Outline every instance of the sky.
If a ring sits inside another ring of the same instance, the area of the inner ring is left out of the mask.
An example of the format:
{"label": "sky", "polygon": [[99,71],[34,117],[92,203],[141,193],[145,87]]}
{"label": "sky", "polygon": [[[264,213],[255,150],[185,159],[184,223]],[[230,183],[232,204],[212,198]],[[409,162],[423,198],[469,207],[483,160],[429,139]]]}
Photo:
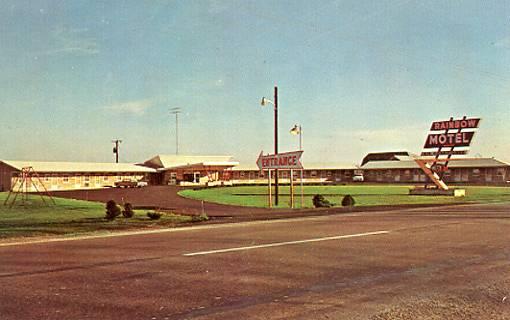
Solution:
{"label": "sky", "polygon": [[410,0],[376,1],[243,0],[119,1],[0,0],[0,159],[19,160],[113,162],[112,139],[121,139],[120,162],[140,162],[159,154],[175,154],[176,120],[170,109],[179,107],[179,154],[231,155],[243,163],[255,163],[260,152],[274,152],[272,106],[261,107],[260,102],[263,96],[273,99],[274,86],[278,86],[279,134],[279,152],[298,150],[299,140],[288,133],[295,123],[302,125],[304,162],[360,163],[366,152],[399,151],[421,152],[431,121],[463,117],[482,117],[469,156],[490,157],[510,161],[510,9],[509,1],[414,1]]}

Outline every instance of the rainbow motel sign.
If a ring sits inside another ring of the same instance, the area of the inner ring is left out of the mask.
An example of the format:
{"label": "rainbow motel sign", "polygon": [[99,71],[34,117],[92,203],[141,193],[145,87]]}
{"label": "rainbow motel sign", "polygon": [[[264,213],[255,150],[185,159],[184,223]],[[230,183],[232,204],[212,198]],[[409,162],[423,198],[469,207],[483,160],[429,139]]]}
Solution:
{"label": "rainbow motel sign", "polygon": [[444,173],[448,170],[448,163],[458,159],[452,159],[453,156],[467,154],[475,133],[478,128],[480,122],[480,118],[468,118],[465,116],[461,119],[453,119],[453,117],[448,120],[442,121],[436,121],[432,123],[424,145],[424,149],[429,149],[421,153],[421,157],[433,157],[431,158],[415,158],[415,161],[423,171],[438,188],[446,191],[449,189],[443,180]]}
{"label": "rainbow motel sign", "polygon": [[[456,147],[469,147],[474,135],[474,131],[462,131],[465,129],[477,129],[480,121],[479,117],[470,119],[463,119],[433,122],[430,131],[446,131],[443,133],[433,133],[429,134],[424,146],[425,149],[435,148]],[[451,129],[455,132],[450,132]]]}

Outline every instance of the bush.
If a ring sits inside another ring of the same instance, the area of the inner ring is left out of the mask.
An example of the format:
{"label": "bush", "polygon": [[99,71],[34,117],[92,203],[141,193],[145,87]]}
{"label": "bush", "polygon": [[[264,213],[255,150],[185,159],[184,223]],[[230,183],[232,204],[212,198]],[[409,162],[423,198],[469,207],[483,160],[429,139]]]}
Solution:
{"label": "bush", "polygon": [[150,211],[152,212],[147,212],[147,216],[152,220],[156,220],[160,219],[160,218],[162,214],[158,212],[156,212]]}
{"label": "bush", "polygon": [[318,194],[313,197],[312,201],[315,208],[324,207],[330,207],[333,205],[329,201],[324,198],[325,197],[319,194]]}
{"label": "bush", "polygon": [[194,222],[200,222],[209,220],[209,218],[205,213],[201,213],[203,214],[197,215],[192,216],[191,221]]}
{"label": "bush", "polygon": [[350,207],[355,205],[355,201],[353,197],[350,195],[345,195],[343,199],[341,204],[345,207],[346,206]]}
{"label": "bush", "polygon": [[134,216],[134,212],[133,207],[131,203],[125,203],[124,208],[123,212],[122,210],[122,215],[126,218],[132,218]]}
{"label": "bush", "polygon": [[108,220],[113,220],[118,216],[121,214],[121,210],[120,206],[118,206],[114,200],[109,200],[106,204],[106,214],[105,218]]}

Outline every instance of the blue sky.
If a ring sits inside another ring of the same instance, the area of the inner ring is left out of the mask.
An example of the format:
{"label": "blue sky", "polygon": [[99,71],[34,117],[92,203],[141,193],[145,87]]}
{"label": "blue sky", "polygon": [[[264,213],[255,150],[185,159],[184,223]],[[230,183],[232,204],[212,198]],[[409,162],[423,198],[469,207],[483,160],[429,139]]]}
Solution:
{"label": "blue sky", "polygon": [[367,152],[397,150],[420,152],[431,122],[465,115],[483,118],[471,150],[471,155],[510,159],[510,107],[510,2],[504,1],[260,1],[155,1],[0,1],[0,159],[86,161],[113,161],[111,139],[122,138],[121,160],[127,162],[142,161],[154,155],[175,153],[175,119],[168,111],[175,106],[180,108],[180,154],[231,154],[243,162],[254,162],[261,150],[273,151],[273,115],[271,109],[260,107],[261,96],[272,97],[274,84],[279,88],[280,151],[296,150],[299,140],[287,132],[297,122],[303,127],[305,161],[358,163]]}

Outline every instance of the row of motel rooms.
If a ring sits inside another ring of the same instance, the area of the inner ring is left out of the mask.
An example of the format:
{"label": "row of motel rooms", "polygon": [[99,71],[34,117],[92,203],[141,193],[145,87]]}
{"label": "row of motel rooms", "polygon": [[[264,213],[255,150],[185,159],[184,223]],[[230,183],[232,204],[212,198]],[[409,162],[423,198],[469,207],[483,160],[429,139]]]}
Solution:
{"label": "row of motel rooms", "polygon": [[[135,164],[121,163],[46,162],[32,161],[14,161],[0,160],[0,191],[15,190],[20,189],[22,168],[32,167],[35,173],[27,185],[29,191],[42,191],[43,187],[51,191],[79,189],[94,189],[112,187],[119,181],[146,181],[151,185],[205,186],[263,184],[267,183],[267,171],[260,171],[255,165],[249,166],[241,165],[230,156],[197,156],[175,155],[158,155],[144,162]],[[335,163],[327,164],[305,164],[304,170],[293,170],[293,180],[299,182],[303,178],[303,183],[318,184],[331,184],[352,182],[354,176],[363,176],[364,182],[381,183],[423,183],[428,179],[412,158],[407,152],[369,153],[362,161],[361,165]],[[461,183],[505,185],[510,182],[510,164],[494,158],[472,158],[451,162],[443,178],[447,183]],[[278,170],[280,183],[290,183],[290,170]]]}

